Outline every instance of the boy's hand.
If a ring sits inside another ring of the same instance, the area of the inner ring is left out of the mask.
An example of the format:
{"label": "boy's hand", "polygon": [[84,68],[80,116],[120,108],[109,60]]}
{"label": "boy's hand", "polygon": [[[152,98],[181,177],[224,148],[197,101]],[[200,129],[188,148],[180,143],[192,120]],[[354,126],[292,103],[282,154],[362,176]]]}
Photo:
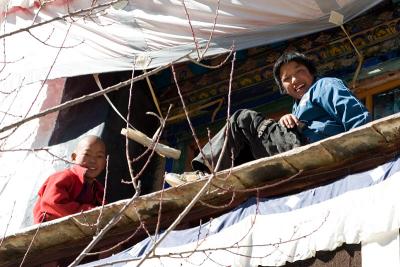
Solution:
{"label": "boy's hand", "polygon": [[280,118],[279,123],[283,126],[290,129],[294,128],[299,125],[300,122],[299,121],[297,117],[292,114],[286,114]]}

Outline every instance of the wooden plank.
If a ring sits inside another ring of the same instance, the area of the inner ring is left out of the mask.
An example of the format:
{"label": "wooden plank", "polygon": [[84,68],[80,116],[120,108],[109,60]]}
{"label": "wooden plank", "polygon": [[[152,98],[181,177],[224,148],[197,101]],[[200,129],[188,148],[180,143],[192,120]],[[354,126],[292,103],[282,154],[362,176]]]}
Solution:
{"label": "wooden plank", "polygon": [[[301,147],[297,149],[292,151],[288,151],[285,155],[285,160],[295,168],[298,170],[309,170],[317,168],[321,166],[325,166],[336,163],[336,161],[334,157],[324,146],[319,143],[314,143],[309,145]],[[304,153],[305,150],[307,150],[307,153]]]}
{"label": "wooden plank", "polygon": [[381,150],[381,148],[387,145],[386,138],[369,126],[365,126],[367,127],[358,128],[346,134],[341,134],[334,137],[336,138],[329,138],[321,141],[320,144],[324,146],[335,159],[335,161],[346,161],[352,158],[356,158],[360,155],[365,155],[372,152],[376,151]]}
{"label": "wooden plank", "polygon": [[373,123],[372,127],[378,132],[383,135],[388,143],[395,143],[399,141],[400,137],[400,113],[395,114],[378,120]]}
{"label": "wooden plank", "polygon": [[[262,183],[266,183],[269,181],[279,178],[287,177],[296,174],[298,170],[285,161],[281,155],[276,155],[278,156],[270,157],[267,162],[264,158],[260,159],[243,164],[232,169],[232,175],[236,176],[245,187],[248,188],[258,186]],[[222,171],[221,174],[222,176],[230,171]]]}

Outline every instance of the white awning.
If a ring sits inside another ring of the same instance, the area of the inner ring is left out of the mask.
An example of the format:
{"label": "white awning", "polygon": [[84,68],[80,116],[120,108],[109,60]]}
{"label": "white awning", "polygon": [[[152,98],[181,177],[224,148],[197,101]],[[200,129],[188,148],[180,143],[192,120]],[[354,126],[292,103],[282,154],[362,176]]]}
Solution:
{"label": "white awning", "polygon": [[[90,9],[90,4],[94,1],[51,1],[41,8],[38,0],[0,0],[2,17],[0,53],[4,68],[0,73],[1,86],[11,88],[19,86],[22,80],[26,83],[47,78],[67,77],[91,73],[97,73],[132,69],[134,62],[136,69],[153,68],[173,61],[189,53],[195,48],[192,33],[182,0],[140,0],[120,1],[112,6],[96,8],[62,20],[56,18],[84,9]],[[382,0],[304,0],[300,1],[284,0],[221,0],[217,18],[216,13],[218,0],[185,0],[185,4],[198,45],[204,48],[211,34],[215,20],[215,29],[207,56],[225,52],[234,44],[237,50],[266,44],[323,30],[335,26],[328,22],[331,9],[343,13],[346,21],[350,20]],[[6,34],[50,20],[54,22],[9,36]],[[111,1],[97,0],[98,6]],[[192,52],[191,57],[196,58],[198,53]]]}

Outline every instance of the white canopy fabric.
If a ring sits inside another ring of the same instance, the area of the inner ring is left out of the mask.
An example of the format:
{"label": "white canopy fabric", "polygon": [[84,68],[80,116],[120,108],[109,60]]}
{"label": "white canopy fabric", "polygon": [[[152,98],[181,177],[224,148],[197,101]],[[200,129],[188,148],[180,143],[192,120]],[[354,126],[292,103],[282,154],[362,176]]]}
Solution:
{"label": "white canopy fabric", "polygon": [[[1,23],[0,34],[0,53],[4,67],[0,73],[0,87],[15,88],[22,82],[27,83],[40,80],[94,73],[132,69],[134,63],[136,69],[151,68],[169,63],[193,51],[194,45],[192,33],[182,0],[132,0],[128,1],[114,0],[114,5],[106,5],[111,0],[85,1],[72,0],[68,1],[55,0],[47,2],[44,6],[40,7],[39,1],[27,0],[0,0]],[[184,0],[197,43],[203,48],[210,36],[215,21],[215,29],[207,55],[213,55],[227,51],[233,43],[237,50],[266,44],[327,29],[336,26],[328,21],[331,9],[343,14],[346,22],[380,2],[382,0],[304,0],[300,1],[286,0],[221,0],[217,18],[216,14],[218,0]],[[85,12],[60,20],[54,19],[80,10],[89,9],[92,2],[103,8],[92,8],[90,12]],[[8,36],[9,33],[50,20],[53,22]],[[198,53],[192,53],[191,57],[196,58]]]}

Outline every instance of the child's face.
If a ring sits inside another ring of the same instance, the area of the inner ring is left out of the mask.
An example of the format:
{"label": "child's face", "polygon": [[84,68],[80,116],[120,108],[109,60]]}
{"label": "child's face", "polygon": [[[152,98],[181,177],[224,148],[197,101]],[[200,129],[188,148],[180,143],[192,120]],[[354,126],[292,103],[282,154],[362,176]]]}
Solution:
{"label": "child's face", "polygon": [[73,162],[79,165],[88,169],[85,175],[88,178],[95,178],[104,170],[106,163],[106,154],[105,147],[104,143],[99,140],[93,139],[85,139],[80,142],[77,147],[75,151],[71,156]]}
{"label": "child's face", "polygon": [[314,79],[313,75],[309,71],[307,67],[301,64],[294,61],[292,61],[282,65],[280,69],[280,75],[282,84],[287,93],[294,98],[298,100],[302,98],[304,94],[308,91],[312,84]]}

